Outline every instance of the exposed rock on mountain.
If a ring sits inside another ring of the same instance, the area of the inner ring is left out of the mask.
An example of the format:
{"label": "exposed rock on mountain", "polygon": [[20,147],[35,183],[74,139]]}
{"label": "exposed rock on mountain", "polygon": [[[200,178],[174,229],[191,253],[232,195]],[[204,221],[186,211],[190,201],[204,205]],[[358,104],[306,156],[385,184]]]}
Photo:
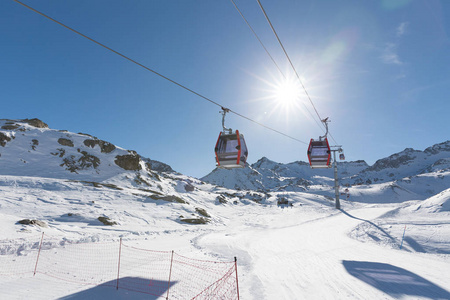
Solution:
{"label": "exposed rock on mountain", "polygon": [[0,133],[0,146],[5,147],[6,143],[10,141],[11,141],[11,139],[8,135],[1,132]]}
{"label": "exposed rock on mountain", "polygon": [[[4,121],[3,126],[2,124],[1,129],[8,130],[15,130],[20,128],[21,124],[19,123],[24,123],[37,128],[49,128],[47,124],[40,120],[36,118],[32,119],[28,119],[8,120],[1,120]],[[23,128],[22,130],[19,131],[23,131]]]}
{"label": "exposed rock on mountain", "polygon": [[117,155],[115,160],[114,162],[120,167],[126,170],[134,170],[136,171],[141,169],[140,161],[140,157],[138,155],[132,154],[128,154],[126,155]]}
{"label": "exposed rock on mountain", "polygon": [[147,158],[141,157],[141,158],[146,164],[148,168],[148,169],[159,172],[164,172],[171,173],[175,172],[170,166],[166,164],[159,161],[153,160]]}
{"label": "exposed rock on mountain", "polygon": [[83,170],[87,170],[91,168],[97,169],[100,164],[100,159],[97,157],[88,153],[85,151],[79,151],[81,155],[81,156],[77,158],[76,156],[72,155],[68,156],[63,159],[63,163],[60,166],[64,167],[71,172],[75,173],[79,173],[76,171]]}
{"label": "exposed rock on mountain", "polygon": [[32,119],[17,120],[19,121],[17,122],[24,122],[28,124],[37,128],[49,128],[47,124],[40,120],[36,118]]}
{"label": "exposed rock on mountain", "polygon": [[71,139],[63,138],[59,138],[58,141],[59,144],[65,146],[72,147],[74,146],[73,141],[69,140]]}
{"label": "exposed rock on mountain", "polygon": [[97,144],[100,148],[102,153],[109,153],[116,149],[116,147],[112,144],[108,142],[102,140],[96,139],[88,139],[83,141],[84,145],[89,147],[94,148]]}

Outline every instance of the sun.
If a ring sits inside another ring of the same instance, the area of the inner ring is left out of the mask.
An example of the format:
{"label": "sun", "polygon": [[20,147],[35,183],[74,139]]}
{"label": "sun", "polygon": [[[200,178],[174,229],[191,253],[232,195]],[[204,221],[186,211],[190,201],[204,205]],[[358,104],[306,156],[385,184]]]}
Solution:
{"label": "sun", "polygon": [[284,77],[275,82],[272,86],[272,97],[274,106],[276,109],[280,109],[286,113],[298,112],[298,109],[300,109],[302,103],[302,95],[303,95],[300,82],[297,78],[291,77]]}
{"label": "sun", "polygon": [[300,78],[288,70],[283,73],[282,72],[275,74],[267,70],[266,78],[260,75],[252,74],[260,83],[259,90],[260,96],[249,100],[257,103],[257,108],[265,114],[260,116],[260,121],[270,119],[283,122],[287,124],[292,124],[292,122],[303,122],[307,120],[314,120],[314,116],[308,107],[309,103],[306,101],[309,97],[302,83],[308,80],[301,76]]}
{"label": "sun", "polygon": [[301,93],[300,87],[298,81],[286,79],[281,81],[274,86],[274,97],[277,103],[283,106],[291,107],[299,101],[300,91]]}

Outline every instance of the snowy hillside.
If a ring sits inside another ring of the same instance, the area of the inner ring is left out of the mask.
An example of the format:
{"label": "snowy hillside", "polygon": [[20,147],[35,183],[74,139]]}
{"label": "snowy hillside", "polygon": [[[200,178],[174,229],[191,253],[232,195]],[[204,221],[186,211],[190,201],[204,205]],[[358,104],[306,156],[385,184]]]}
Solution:
{"label": "snowy hillside", "polygon": [[64,178],[88,180],[94,179],[99,182],[106,180],[120,174],[141,171],[150,175],[155,171],[163,171],[174,172],[171,168],[163,163],[140,157],[136,152],[123,149],[112,144],[87,134],[81,133],[76,134],[61,130],[49,129],[47,124],[37,119],[30,120],[0,120],[0,175],[39,176],[53,178]]}
{"label": "snowy hillside", "polygon": [[[341,210],[334,209],[332,170],[312,171],[306,163],[279,164],[264,158],[244,170],[214,171],[207,177],[216,177],[225,188],[174,172],[168,165],[145,158],[137,154],[88,135],[50,129],[41,120],[0,120],[0,288],[4,299],[68,299],[166,299],[166,294],[157,295],[115,288],[116,265],[108,278],[103,270],[103,262],[117,254],[117,248],[107,253],[105,247],[120,242],[133,251],[172,251],[199,263],[206,260],[211,266],[237,258],[240,299],[450,299],[450,191],[447,142],[429,148],[423,152],[410,152],[411,160],[401,159],[402,163],[379,163],[379,171],[373,170],[363,161],[342,163],[341,169],[349,179],[362,174],[383,178],[395,169],[397,173],[393,179],[370,184],[355,184],[349,187],[350,199],[341,199]],[[193,264],[183,263],[195,269],[194,275],[178,278],[174,283],[162,282],[172,288],[172,299],[192,298],[198,293],[190,289],[207,273]],[[122,262],[122,268],[134,276],[129,281],[141,282],[146,289],[159,279],[152,268],[141,269],[147,266],[140,257]],[[45,258],[34,277],[32,269],[21,273],[22,263],[37,254],[42,232],[47,238],[40,256]],[[76,261],[73,256],[75,246],[93,249]],[[398,161],[404,154],[392,156],[392,161]],[[91,265],[95,268],[90,274],[86,269]],[[218,299],[211,295],[198,299]],[[228,299],[237,299],[234,292]]]}

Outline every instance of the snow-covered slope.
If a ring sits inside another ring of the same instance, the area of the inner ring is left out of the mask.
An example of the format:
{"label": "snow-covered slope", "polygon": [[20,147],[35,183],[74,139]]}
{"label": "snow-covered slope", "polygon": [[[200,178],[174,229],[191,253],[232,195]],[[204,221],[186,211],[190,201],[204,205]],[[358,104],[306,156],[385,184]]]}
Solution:
{"label": "snow-covered slope", "polygon": [[[398,247],[398,242],[391,238],[404,235],[404,246],[408,251],[424,253],[450,254],[450,244],[446,242],[450,234],[450,227],[448,223],[450,216],[450,189],[446,189],[440,193],[422,201],[408,201],[403,203],[396,208],[379,217],[373,224],[362,224],[354,229],[351,235],[359,239],[366,241],[374,241],[396,248]],[[367,229],[371,227],[369,235]],[[378,226],[379,231],[374,225]]]}

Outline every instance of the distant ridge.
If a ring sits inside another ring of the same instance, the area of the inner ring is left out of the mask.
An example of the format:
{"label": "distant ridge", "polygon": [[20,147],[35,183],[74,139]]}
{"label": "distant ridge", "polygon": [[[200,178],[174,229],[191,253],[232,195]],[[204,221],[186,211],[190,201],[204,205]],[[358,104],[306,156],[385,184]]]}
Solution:
{"label": "distant ridge", "polygon": [[[432,173],[447,177],[450,170],[450,140],[429,147],[422,151],[409,148],[377,161],[371,167],[364,160],[338,162],[340,185],[364,185],[403,181],[407,181],[425,174]],[[268,191],[305,191],[315,185],[330,185],[334,177],[333,169],[311,169],[308,163],[301,161],[284,164],[275,162],[267,158],[263,157],[253,164],[243,169],[226,170],[222,169],[216,169],[201,179],[206,182],[224,187],[238,189],[252,189]],[[437,190],[430,189],[430,193],[442,191],[440,186]]]}

